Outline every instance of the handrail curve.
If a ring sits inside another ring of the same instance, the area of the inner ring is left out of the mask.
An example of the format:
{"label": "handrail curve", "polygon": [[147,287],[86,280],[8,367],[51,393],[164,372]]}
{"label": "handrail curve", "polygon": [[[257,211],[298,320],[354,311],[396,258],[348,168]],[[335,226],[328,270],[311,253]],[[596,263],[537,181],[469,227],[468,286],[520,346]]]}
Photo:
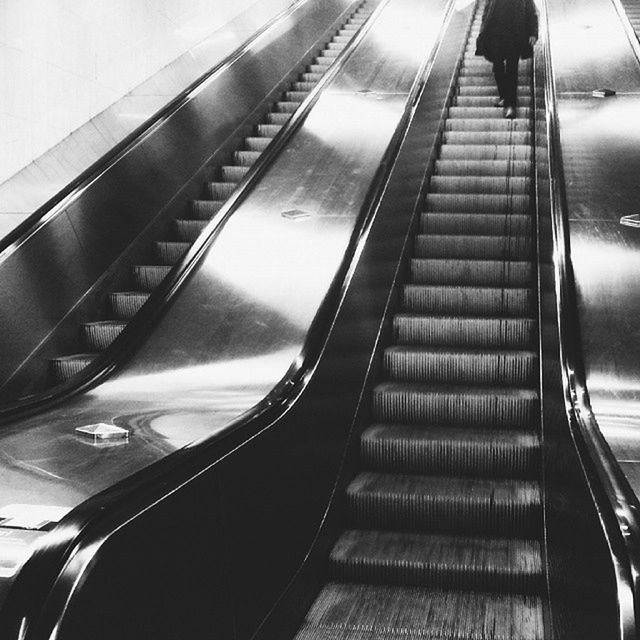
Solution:
{"label": "handrail curve", "polygon": [[[546,0],[541,3],[542,45],[544,50],[546,126],[549,155],[549,179],[554,255],[554,272],[557,297],[557,317],[560,340],[560,358],[564,389],[566,411],[572,435],[586,475],[611,555],[618,590],[619,640],[637,640],[640,617],[640,505],[601,432],[589,401],[581,344],[575,280],[571,260],[568,207],[566,196],[551,43],[549,37],[549,19]],[[595,485],[602,493],[592,490]]]}

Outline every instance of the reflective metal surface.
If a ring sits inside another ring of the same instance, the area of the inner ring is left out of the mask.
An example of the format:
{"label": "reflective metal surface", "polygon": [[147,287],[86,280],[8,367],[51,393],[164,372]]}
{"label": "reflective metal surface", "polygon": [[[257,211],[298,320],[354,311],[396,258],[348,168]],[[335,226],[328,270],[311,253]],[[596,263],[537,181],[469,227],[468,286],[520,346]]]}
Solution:
{"label": "reflective metal surface", "polygon": [[[582,339],[589,397],[599,425],[637,495],[640,495],[640,339],[640,283],[637,274],[640,263],[640,237],[636,230],[618,224],[622,216],[638,214],[640,205],[640,186],[638,179],[640,168],[640,65],[613,4],[604,0],[591,0],[587,3],[550,1],[552,51],[558,91],[558,111],[567,189],[567,200],[571,237],[571,257],[577,285]],[[590,91],[598,87],[610,87],[618,92],[609,98],[593,98]]]}
{"label": "reflective metal surface", "polygon": [[[432,150],[421,137],[405,157],[401,175],[389,190],[384,216],[376,231],[367,227],[346,280],[355,284],[342,299],[340,321],[335,321],[333,342],[319,343],[327,357],[322,368],[305,373],[314,389],[307,402],[286,410],[286,425],[273,431],[258,425],[254,438],[238,435],[241,455],[215,457],[215,447],[194,446],[166,459],[187,460],[190,450],[210,455],[208,465],[197,459],[186,469],[200,469],[182,486],[178,475],[152,486],[164,495],[142,510],[124,499],[124,484],[103,495],[114,511],[99,509],[84,534],[100,536],[93,545],[80,547],[67,568],[82,580],[66,581],[71,574],[61,574],[46,608],[37,611],[33,594],[20,603],[27,608],[15,620],[29,638],[56,631],[62,637],[82,637],[88,623],[91,637],[132,637],[132,615],[157,637],[202,637],[205,632],[233,638],[250,638],[295,574],[315,534],[332,489],[349,422],[370,362],[372,341],[376,340],[407,231],[407,217],[415,214],[425,162]],[[410,98],[413,79],[406,71],[390,93],[377,84],[375,96],[330,89],[319,101],[289,147],[225,227],[208,255],[130,366],[110,382],[56,414],[57,424],[48,427],[52,438],[75,421],[77,412],[97,418],[118,415],[132,427],[129,445],[137,441],[153,456],[215,431],[273,385],[299,353],[311,321],[339,266],[371,186],[376,186],[379,164]],[[444,3],[427,6],[416,0],[392,0],[386,9],[390,24],[411,33],[422,56],[407,56],[406,65],[417,70],[434,43],[413,22],[443,21]],[[429,122],[428,137],[434,142],[453,68],[450,49],[435,78],[436,94],[421,117]],[[50,549],[79,534],[83,508],[60,525],[48,542]],[[9,604],[15,607],[30,579],[43,580],[37,560],[43,560],[46,549],[25,570]],[[386,51],[366,64],[354,56],[351,74],[367,73],[371,64],[384,71]],[[100,526],[111,526],[128,512],[133,514],[125,529],[117,525],[106,539],[98,533]],[[74,585],[83,584],[83,590],[67,605],[56,598]],[[97,482],[105,461],[96,456],[88,482]],[[312,214],[299,219],[281,216],[283,211],[301,210]],[[103,616],[123,596],[119,616]],[[467,10],[456,23],[458,43],[462,42],[459,24],[470,16]],[[150,500],[149,487],[135,496],[141,501]],[[230,436],[219,445],[234,449],[234,439]],[[267,451],[277,451],[280,459],[275,466]],[[113,466],[120,449],[109,449]],[[166,579],[187,573],[189,580]],[[100,563],[89,561],[99,551]]]}
{"label": "reflective metal surface", "polygon": [[[285,374],[298,355],[309,327],[340,265],[381,160],[403,114],[418,70],[433,46],[436,34],[427,39],[415,20],[441,17],[442,4],[425,9],[418,0],[394,0],[381,13],[382,27],[374,27],[342,73],[358,90],[342,88],[340,79],[321,96],[298,133],[261,182],[224,227],[202,263],[177,296],[155,330],[126,368],[106,383],[51,412],[10,425],[0,435],[2,502],[38,502],[59,506],[73,506],[175,450],[213,434],[262,399]],[[75,433],[75,428],[98,423],[112,424],[130,430],[129,438],[102,448]],[[372,39],[382,40],[381,29],[392,39],[404,41],[399,55],[391,57],[387,48],[371,46]],[[298,209],[311,214],[303,219],[283,217],[281,212]]]}
{"label": "reflective metal surface", "polygon": [[190,200],[201,195],[207,175],[207,163],[225,154],[245,127],[252,127],[256,109],[266,101],[276,100],[293,68],[312,55],[314,46],[352,4],[350,0],[303,3],[249,43],[161,117],[145,134],[123,145],[106,165],[95,166],[64,194],[60,202],[33,215],[40,220],[0,251],[0,294],[7,302],[0,313],[3,330],[0,340],[0,399],[15,399],[17,391],[32,392],[41,386],[48,356],[74,352],[79,322],[93,319],[94,310],[104,303],[107,287],[117,286],[128,289],[131,264],[144,263],[151,241],[162,235],[170,219],[187,207]]}

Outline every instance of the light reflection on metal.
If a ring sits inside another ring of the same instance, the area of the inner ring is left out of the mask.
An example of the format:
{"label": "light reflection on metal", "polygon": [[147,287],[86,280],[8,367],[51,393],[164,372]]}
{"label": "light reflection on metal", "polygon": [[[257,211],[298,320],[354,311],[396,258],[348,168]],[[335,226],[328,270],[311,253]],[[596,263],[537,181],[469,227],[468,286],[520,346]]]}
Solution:
{"label": "light reflection on metal", "polygon": [[603,88],[605,89],[595,89],[591,92],[593,97],[602,98],[614,96],[616,93],[616,91],[611,89]]}
{"label": "light reflection on metal", "polygon": [[624,226],[628,226],[634,228],[640,228],[640,214],[631,214],[633,215],[628,215],[620,217],[620,224]]}
{"label": "light reflection on metal", "polygon": [[0,526],[5,527],[21,529],[40,529],[52,523],[56,523],[70,511],[69,507],[54,506],[48,505],[22,504],[10,504],[0,508]]}
{"label": "light reflection on metal", "polygon": [[282,211],[281,216],[286,219],[297,221],[303,220],[308,218],[311,216],[311,212],[299,209],[294,209],[290,210]]}
{"label": "light reflection on metal", "polygon": [[103,442],[122,442],[128,440],[129,436],[129,430],[117,426],[112,424],[102,423],[94,424],[75,428],[75,432],[79,435],[90,440],[95,444]]}

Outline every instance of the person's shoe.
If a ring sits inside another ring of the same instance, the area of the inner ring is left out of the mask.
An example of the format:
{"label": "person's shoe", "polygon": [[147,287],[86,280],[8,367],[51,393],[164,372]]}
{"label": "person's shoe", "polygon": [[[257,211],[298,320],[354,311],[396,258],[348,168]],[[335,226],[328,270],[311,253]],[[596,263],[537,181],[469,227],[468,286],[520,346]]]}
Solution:
{"label": "person's shoe", "polygon": [[516,111],[514,107],[510,106],[508,107],[507,107],[505,112],[504,117],[508,119],[514,119],[516,116]]}
{"label": "person's shoe", "polygon": [[502,98],[500,98],[495,101],[495,106],[498,107],[504,107],[504,99]]}

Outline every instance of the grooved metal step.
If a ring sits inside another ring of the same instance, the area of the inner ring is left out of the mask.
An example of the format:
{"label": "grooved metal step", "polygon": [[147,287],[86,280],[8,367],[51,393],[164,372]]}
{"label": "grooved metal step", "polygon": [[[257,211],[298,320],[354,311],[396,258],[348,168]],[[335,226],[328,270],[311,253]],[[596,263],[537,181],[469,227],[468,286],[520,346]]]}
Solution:
{"label": "grooved metal step", "polygon": [[129,291],[127,292],[113,292],[109,294],[109,303],[115,318],[123,320],[129,320],[137,313],[148,299],[150,294],[138,291]]}
{"label": "grooved metal step", "polygon": [[443,258],[413,258],[410,264],[410,278],[412,283],[416,284],[439,285],[455,285],[488,287],[526,287],[532,285],[534,275],[532,262],[526,261],[482,260],[471,260]]}
{"label": "grooved metal step", "polygon": [[114,320],[105,320],[93,322],[83,323],[82,328],[84,343],[90,351],[103,351],[113,342],[126,326],[126,322]]}
{"label": "grooved metal step", "polygon": [[50,379],[53,384],[59,384],[65,382],[75,375],[79,373],[93,362],[98,355],[95,353],[81,353],[68,356],[60,356],[49,360],[49,375]]}
{"label": "grooved metal step", "polygon": [[469,234],[498,235],[512,234],[517,235],[523,235],[530,234],[532,230],[532,221],[531,216],[524,214],[512,214],[444,212],[426,212],[421,215],[420,226],[420,232],[441,235],[465,235]]}
{"label": "grooved metal step", "polygon": [[173,265],[180,261],[192,244],[188,242],[176,242],[156,241],[153,246],[155,257],[161,265]]}
{"label": "grooved metal step", "polygon": [[192,243],[198,238],[209,222],[208,220],[180,219],[175,219],[173,225],[173,234],[176,239],[182,242]]}
{"label": "grooved metal step", "polygon": [[535,593],[543,587],[543,577],[540,545],[537,541],[509,538],[485,538],[378,531],[348,530],[340,536],[330,555],[330,567],[333,577],[341,580],[376,584],[408,586],[412,585],[461,590],[515,591],[521,593]]}
{"label": "grooved metal step", "polygon": [[404,311],[416,313],[425,313],[429,315],[440,315],[457,314],[471,316],[528,316],[533,313],[534,297],[533,293],[530,289],[518,288],[480,287],[435,285],[417,285],[409,284],[402,287],[401,298],[401,306]]}
{"label": "grooved metal step", "polygon": [[373,418],[380,422],[392,422],[408,424],[418,424],[463,425],[471,427],[492,428],[531,428],[536,422],[539,400],[537,393],[530,389],[503,387],[479,387],[448,385],[424,384],[405,382],[382,382],[375,387],[373,395]]}
{"label": "grooved metal step", "polygon": [[476,350],[446,347],[421,347],[399,345],[390,347],[384,350],[384,369],[388,379],[393,381],[426,382],[436,384],[514,386],[529,386],[534,384],[536,379],[537,355],[529,351]]}
{"label": "grooved metal step", "polygon": [[492,235],[488,236],[480,235],[446,235],[420,234],[415,237],[414,254],[417,258],[455,258],[489,260],[495,259],[508,260],[525,260],[531,258],[533,254],[533,240],[528,236],[519,236],[515,235],[505,236]]}
{"label": "grooved metal step", "polygon": [[161,283],[171,270],[171,266],[145,265],[137,265],[133,267],[133,283],[136,290],[149,292],[154,290]]}
{"label": "grooved metal step", "polygon": [[191,215],[193,219],[200,220],[209,220],[221,209],[225,202],[225,200],[193,200],[191,203]]}
{"label": "grooved metal step", "polygon": [[530,175],[531,169],[531,163],[523,160],[499,159],[485,159],[481,160],[465,159],[441,159],[436,161],[435,166],[435,173],[441,176],[526,176]]}
{"label": "grooved metal step", "polygon": [[477,193],[428,193],[425,199],[425,206],[427,211],[454,212],[508,213],[528,214],[530,200],[529,195],[519,194],[511,194],[507,195],[498,193],[491,194]]}
{"label": "grooved metal step", "polygon": [[372,528],[397,531],[427,531],[435,533],[451,532],[456,534],[520,536],[538,538],[541,524],[541,492],[538,483],[526,480],[470,478],[462,477],[409,475],[362,472],[352,481],[346,490],[348,510],[350,521],[359,528]]}
{"label": "grooved metal step", "polygon": [[475,591],[429,589],[425,588],[329,582],[325,585],[307,614],[303,625],[294,640],[389,640],[400,638],[432,640],[544,640],[543,599],[537,595],[496,593]]}
{"label": "grooved metal step", "polygon": [[526,177],[492,176],[449,176],[433,175],[430,182],[430,192],[434,194],[442,193],[449,194],[476,194],[528,194],[530,187],[530,179]]}
{"label": "grooved metal step", "polygon": [[526,348],[534,343],[537,329],[535,321],[531,318],[501,318],[446,316],[432,316],[409,314],[396,314],[393,321],[395,341],[400,344],[415,345],[432,345],[519,348]]}
{"label": "grooved metal step", "polygon": [[365,468],[377,472],[434,475],[460,475],[474,477],[504,477],[533,478],[539,473],[540,455],[540,439],[535,432],[526,430],[470,429],[462,427],[389,424],[374,424],[365,430],[361,437],[361,459]]}

